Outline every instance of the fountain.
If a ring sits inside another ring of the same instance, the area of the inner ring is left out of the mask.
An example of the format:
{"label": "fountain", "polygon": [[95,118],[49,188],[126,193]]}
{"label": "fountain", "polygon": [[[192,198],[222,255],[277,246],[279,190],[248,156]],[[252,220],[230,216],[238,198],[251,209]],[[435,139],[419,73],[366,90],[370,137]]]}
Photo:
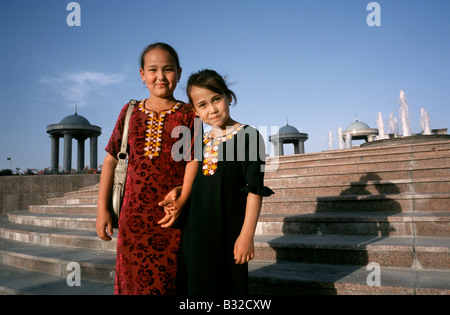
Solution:
{"label": "fountain", "polygon": [[338,133],[339,147],[341,150],[344,149],[343,133],[342,128],[343,127],[339,127],[338,129]]}
{"label": "fountain", "polygon": [[432,133],[431,129],[430,128],[430,121],[428,113],[428,110],[426,110],[423,108],[421,108],[421,119],[422,135],[431,135]]}
{"label": "fountain", "polygon": [[377,140],[380,140],[385,138],[384,124],[382,119],[382,115],[381,112],[378,112],[377,126],[379,131],[379,136],[378,134]]}
{"label": "fountain", "polygon": [[[382,117],[382,113],[378,111],[377,125],[378,129],[371,128],[366,124],[358,121],[358,116],[355,123],[350,124],[344,132],[341,126],[338,129],[339,150],[352,148],[352,140],[366,140],[366,143],[361,144],[360,147],[373,146],[382,146],[397,145],[419,143],[450,140],[450,135],[447,134],[447,128],[435,129],[430,129],[430,120],[428,110],[421,108],[421,125],[422,129],[421,133],[416,134],[412,134],[411,127],[411,121],[409,117],[409,110],[404,90],[400,90],[400,94],[398,102],[400,106],[399,112],[402,129],[403,134],[400,134],[399,123],[392,112],[388,118],[388,129],[386,134]],[[332,133],[330,130],[329,135],[329,149],[333,151],[333,144]]]}
{"label": "fountain", "polygon": [[399,101],[400,107],[399,111],[403,134],[400,137],[397,121],[392,112],[389,116],[389,120],[388,137],[381,138],[384,131],[381,117],[381,113],[378,113],[378,118],[377,123],[379,130],[379,138],[375,141],[365,143],[361,145],[361,147],[372,146],[382,146],[406,144],[418,143],[449,140],[450,139],[450,135],[447,134],[447,128],[437,129],[430,129],[430,121],[428,111],[423,108],[421,110],[421,125],[422,131],[418,134],[411,134],[411,122],[409,118],[409,111],[404,91],[400,90],[400,97]]}
{"label": "fountain", "polygon": [[402,123],[403,135],[404,137],[411,136],[411,123],[409,119],[409,111],[408,106],[406,102],[405,92],[402,90],[400,92],[400,101],[399,99],[400,106],[400,110],[399,110],[401,122]]}
{"label": "fountain", "polygon": [[393,135],[394,137],[398,135],[399,134],[398,123],[397,119],[394,115],[394,113],[391,113],[389,116],[389,123],[388,134]]}
{"label": "fountain", "polygon": [[329,131],[329,140],[328,144],[329,146],[329,150],[333,150],[333,135],[332,131]]}

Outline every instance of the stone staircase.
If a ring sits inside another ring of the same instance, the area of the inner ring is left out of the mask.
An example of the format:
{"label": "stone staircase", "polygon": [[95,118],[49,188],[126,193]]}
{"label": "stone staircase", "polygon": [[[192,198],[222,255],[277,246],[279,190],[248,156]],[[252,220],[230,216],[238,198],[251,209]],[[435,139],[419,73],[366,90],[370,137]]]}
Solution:
{"label": "stone staircase", "polygon": [[[18,211],[10,212],[5,216],[0,217],[0,294],[34,294],[47,295],[56,294],[60,295],[113,294],[113,285],[114,277],[116,238],[109,242],[99,240],[95,231],[96,208],[98,185],[94,185],[75,192],[67,193],[61,198],[54,198],[48,199],[48,204],[29,206],[29,211]],[[80,286],[68,285],[67,278],[74,281],[75,275],[71,273],[77,270],[69,264],[74,262],[80,265]]]}
{"label": "stone staircase", "polygon": [[266,173],[266,184],[276,192],[274,196],[265,198],[256,238],[258,250],[254,261],[251,265],[252,291],[259,294],[450,294],[450,140],[437,143],[410,144],[386,147],[371,147],[280,157],[277,171]]}
{"label": "stone staircase", "polygon": [[[251,293],[256,294],[450,294],[450,140],[430,143],[401,145],[395,147],[350,149],[280,157],[277,171],[266,173],[266,184],[277,193],[273,196],[265,199],[255,238],[256,257],[249,265]],[[28,211],[10,212],[0,218],[0,294],[113,294],[113,288],[116,239],[111,242],[104,242],[98,239],[95,232],[96,205],[98,184],[67,194],[63,197],[49,199],[47,205],[30,206]],[[81,286],[69,286],[66,281],[73,269],[67,268],[72,261],[81,267]]]}

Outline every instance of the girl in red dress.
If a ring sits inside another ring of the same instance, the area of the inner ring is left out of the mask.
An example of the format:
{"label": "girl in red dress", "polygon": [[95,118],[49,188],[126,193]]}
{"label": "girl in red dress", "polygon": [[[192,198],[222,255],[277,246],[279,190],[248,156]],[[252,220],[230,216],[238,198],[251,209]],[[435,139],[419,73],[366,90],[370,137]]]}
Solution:
{"label": "girl in red dress", "polygon": [[[186,126],[193,132],[195,114],[188,110],[188,105],[175,99],[173,94],[182,72],[177,54],[171,46],[163,43],[156,43],[146,47],[141,55],[141,63],[140,74],[150,93],[148,98],[140,101],[134,109],[130,120],[128,141],[129,155],[126,187],[118,225],[117,251],[115,281],[115,294],[176,294],[176,278],[181,231],[175,228],[163,229],[157,224],[164,216],[164,209],[157,204],[170,190],[186,181],[190,181],[188,157],[181,160],[172,158],[172,145],[181,140],[171,137],[173,130],[180,126]],[[128,107],[127,103],[122,109],[106,149],[107,153],[103,164],[99,190],[96,228],[98,236],[103,240],[110,241],[113,233],[112,217],[109,211],[109,201],[114,171],[117,161],[117,155],[120,150],[124,119]],[[190,145],[191,138],[183,140]]]}

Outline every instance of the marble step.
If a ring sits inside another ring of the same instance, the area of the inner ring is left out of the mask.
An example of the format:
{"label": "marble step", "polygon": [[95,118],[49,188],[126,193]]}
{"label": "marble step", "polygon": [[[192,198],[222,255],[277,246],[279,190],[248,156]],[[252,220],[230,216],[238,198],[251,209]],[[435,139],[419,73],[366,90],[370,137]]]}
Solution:
{"label": "marble step", "polygon": [[450,192],[436,193],[414,193],[392,194],[363,195],[359,194],[355,195],[328,196],[280,197],[275,195],[263,199],[262,213],[290,214],[295,215],[325,212],[391,212],[398,213],[402,212],[406,213],[413,212],[446,212],[450,211]]}
{"label": "marble step", "polygon": [[416,161],[420,163],[423,161],[434,161],[445,160],[450,157],[448,148],[440,148],[436,150],[431,149],[415,152],[408,152],[404,151],[396,154],[388,151],[380,151],[375,154],[369,151],[362,150],[351,152],[353,155],[342,155],[343,152],[333,155],[327,155],[324,151],[319,155],[312,154],[296,155],[278,157],[269,157],[267,160],[269,166],[273,163],[279,163],[279,168],[295,168],[310,167],[331,166],[335,167],[340,166],[357,165],[374,164],[390,162],[400,163],[410,161]]}
{"label": "marble step", "polygon": [[59,214],[35,213],[28,211],[15,211],[13,212],[8,212],[7,215],[9,221],[17,224],[38,226],[42,227],[53,228],[71,229],[80,230],[88,230],[92,231],[95,230],[96,219],[96,215],[75,215]]}
{"label": "marble step", "polygon": [[[277,263],[253,261],[249,265],[249,278],[250,294],[257,295],[354,295],[358,294],[397,295],[450,295],[450,289],[449,272],[443,271],[415,270],[395,268],[379,268],[379,278],[371,275],[374,269],[358,266],[336,266],[316,264],[292,263]],[[113,295],[113,283],[91,281],[86,279],[81,279],[81,286],[67,286],[66,277],[54,276],[0,264],[0,294],[75,295]],[[379,280],[379,283],[374,283],[373,280]]]}
{"label": "marble step", "polygon": [[423,159],[436,157],[447,156],[450,150],[450,141],[431,142],[427,143],[406,144],[393,146],[356,148],[340,150],[325,151],[312,153],[292,155],[272,157],[268,157],[268,164],[275,162],[285,165],[296,163],[303,163],[303,165],[308,165],[313,166],[331,164],[350,164],[363,161],[370,162],[374,162],[392,160]]}
{"label": "marble step", "polygon": [[0,295],[84,295],[112,295],[114,291],[114,287],[113,283],[107,282],[94,281],[87,279],[82,279],[79,286],[73,285],[69,286],[67,283],[67,277],[49,275],[44,273],[32,271],[7,265],[0,264]]}
{"label": "marble step", "polygon": [[254,261],[249,264],[250,292],[263,295],[390,295],[450,295],[450,271],[423,270],[413,269],[380,267],[379,269],[372,268],[368,269],[367,266],[339,265],[332,265],[316,264]]}
{"label": "marble step", "polygon": [[95,184],[97,185],[93,185],[85,187],[84,187],[79,190],[65,193],[64,196],[69,198],[75,195],[75,196],[86,197],[90,197],[97,196],[99,187],[99,184]]}
{"label": "marble step", "polygon": [[257,226],[256,233],[261,235],[266,234],[280,235],[287,234],[337,235],[363,235],[386,236],[415,236],[450,237],[450,212],[436,212],[392,213],[366,213],[344,212],[342,213],[318,213],[299,215],[269,214],[261,214]]}
{"label": "marble step", "polygon": [[81,280],[99,281],[107,283],[113,283],[114,279],[115,261],[116,253],[89,249],[85,248],[77,248],[50,246],[40,244],[23,242],[10,240],[1,240],[0,245],[0,264],[59,277],[67,277],[73,270],[69,264],[73,262],[79,264]]}
{"label": "marble step", "polygon": [[322,185],[349,185],[352,183],[358,183],[372,181],[382,181],[386,182],[397,181],[428,181],[432,180],[439,181],[439,180],[446,181],[450,178],[450,168],[441,168],[436,168],[426,169],[420,170],[416,169],[408,170],[409,169],[393,171],[380,170],[376,172],[360,172],[356,170],[348,170],[344,172],[333,172],[321,174],[310,172],[303,172],[303,174],[296,174],[296,171],[288,171],[283,174],[275,174],[265,173],[265,184],[270,187],[301,187],[310,185],[314,187]]}
{"label": "marble step", "polygon": [[423,178],[450,177],[450,157],[444,159],[432,161],[421,161],[420,163],[416,161],[391,161],[372,163],[361,163],[337,165],[316,166],[306,167],[297,167],[293,165],[289,167],[283,165],[279,165],[276,171],[269,171],[265,173],[265,178],[282,178],[295,176],[300,177],[306,177],[311,178],[310,181],[322,181],[326,178],[330,178],[335,182],[340,180],[345,181],[355,181],[367,174],[376,174],[380,179],[388,180],[406,178]]}
{"label": "marble step", "polygon": [[65,197],[51,198],[47,199],[47,204],[52,205],[69,205],[88,204],[92,204],[96,205],[98,199],[97,192],[95,196],[85,197],[74,195],[71,197]]}
{"label": "marble step", "polygon": [[6,218],[0,218],[0,239],[5,240],[9,240],[32,244],[59,247],[66,247],[86,249],[96,250],[106,252],[113,252],[116,250],[117,242],[117,230],[115,230],[115,235],[113,235],[113,240],[109,242],[105,242],[99,239],[94,230],[69,229],[63,228],[52,228],[37,226],[18,224],[10,221]]}
{"label": "marble step", "polygon": [[[445,164],[449,164],[450,155],[447,150],[443,151],[429,151],[428,155],[414,156],[410,154],[406,154],[403,156],[391,156],[384,154],[377,155],[377,158],[364,158],[364,156],[356,156],[352,159],[345,158],[347,159],[338,158],[328,159],[306,160],[301,158],[297,159],[292,158],[289,162],[283,162],[282,160],[278,160],[278,170],[299,168],[333,168],[337,169],[354,167],[359,169],[363,169],[376,166],[382,169],[390,169],[388,170],[407,168],[411,167],[411,162],[414,162],[414,165],[420,168],[427,167],[431,165]],[[269,163],[274,162],[273,158]]]}
{"label": "marble step", "polygon": [[383,180],[367,177],[360,178],[360,180],[352,182],[345,182],[304,183],[297,177],[282,179],[266,179],[265,184],[272,189],[277,197],[314,196],[355,195],[357,194],[366,195],[408,193],[421,193],[450,192],[450,178],[442,178],[412,179]]}
{"label": "marble step", "polygon": [[56,205],[48,204],[46,205],[29,205],[29,211],[33,213],[59,214],[76,215],[97,215],[97,204],[76,204]]}
{"label": "marble step", "polygon": [[255,260],[277,262],[281,261],[341,265],[357,265],[364,266],[371,262],[375,262],[384,267],[450,270],[450,237],[407,237],[347,235],[305,235],[292,234],[288,235],[255,235]]}

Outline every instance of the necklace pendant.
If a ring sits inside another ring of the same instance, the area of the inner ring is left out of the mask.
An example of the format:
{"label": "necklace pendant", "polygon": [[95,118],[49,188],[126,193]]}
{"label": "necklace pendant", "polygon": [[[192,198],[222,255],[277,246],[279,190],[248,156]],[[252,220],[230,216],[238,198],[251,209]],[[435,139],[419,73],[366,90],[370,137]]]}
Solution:
{"label": "necklace pendant", "polygon": [[202,171],[204,176],[210,176],[214,175],[218,167],[219,147],[220,143],[224,142],[233,138],[245,125],[240,125],[235,127],[232,131],[224,135],[218,137],[212,138],[210,133],[205,134],[203,141],[205,145]]}
{"label": "necklace pendant", "polygon": [[170,114],[174,113],[183,104],[180,102],[176,103],[171,109],[158,113],[156,112],[147,110],[144,106],[146,100],[142,100],[139,105],[140,110],[148,116],[145,143],[144,154],[151,159],[157,158],[160,154],[161,149],[162,145],[162,136],[164,128],[164,124],[166,117]]}

